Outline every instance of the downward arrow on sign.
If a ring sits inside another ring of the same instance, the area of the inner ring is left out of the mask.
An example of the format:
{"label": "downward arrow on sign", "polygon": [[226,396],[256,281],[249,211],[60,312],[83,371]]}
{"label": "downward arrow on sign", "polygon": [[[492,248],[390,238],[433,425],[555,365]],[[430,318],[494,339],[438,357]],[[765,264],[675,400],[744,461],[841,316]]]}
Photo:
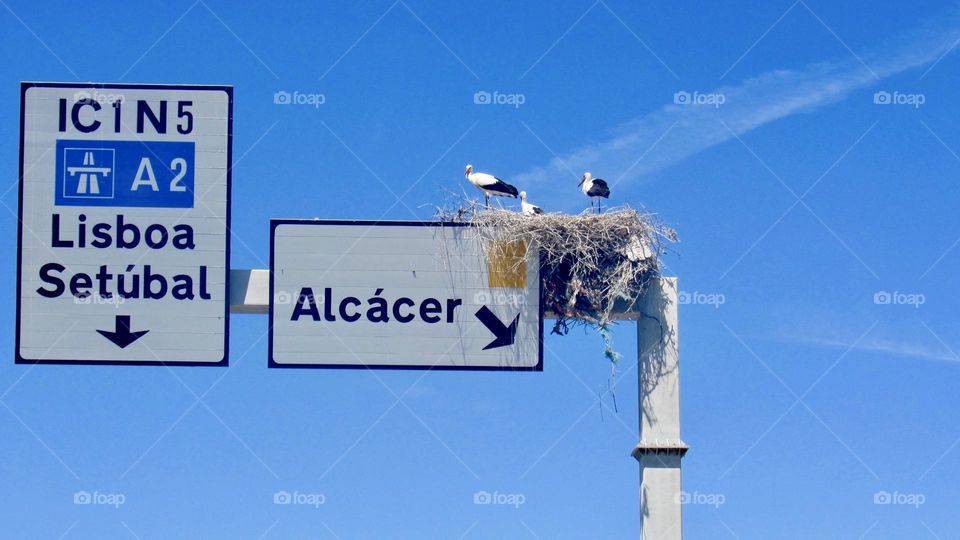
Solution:
{"label": "downward arrow on sign", "polygon": [[502,321],[486,306],[482,306],[475,314],[478,319],[493,333],[496,338],[482,349],[485,350],[512,345],[515,341],[516,332],[520,314],[517,315],[509,326],[504,325]]}
{"label": "downward arrow on sign", "polygon": [[149,330],[131,332],[130,327],[130,316],[122,315],[117,315],[115,321],[115,331],[98,330],[96,331],[122,349],[126,347],[141,337],[149,332]]}

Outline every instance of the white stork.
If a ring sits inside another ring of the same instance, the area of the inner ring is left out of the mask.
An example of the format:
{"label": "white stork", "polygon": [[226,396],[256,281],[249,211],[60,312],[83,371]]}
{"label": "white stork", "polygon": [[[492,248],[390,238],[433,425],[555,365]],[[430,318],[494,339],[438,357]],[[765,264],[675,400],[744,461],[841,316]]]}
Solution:
{"label": "white stork", "polygon": [[585,172],[582,177],[579,184],[584,194],[591,198],[591,208],[594,209],[593,200],[597,200],[596,212],[600,213],[601,198],[609,198],[610,190],[605,180],[598,178],[593,178],[590,172]]}
{"label": "white stork", "polygon": [[465,176],[468,181],[479,189],[484,192],[487,208],[490,208],[490,195],[516,198],[518,195],[518,190],[513,186],[490,174],[478,172],[473,172],[473,165],[467,164],[465,171]]}
{"label": "white stork", "polygon": [[537,215],[545,213],[542,208],[527,201],[527,195],[525,191],[521,191],[519,195],[521,202],[521,210],[522,214],[527,215]]}

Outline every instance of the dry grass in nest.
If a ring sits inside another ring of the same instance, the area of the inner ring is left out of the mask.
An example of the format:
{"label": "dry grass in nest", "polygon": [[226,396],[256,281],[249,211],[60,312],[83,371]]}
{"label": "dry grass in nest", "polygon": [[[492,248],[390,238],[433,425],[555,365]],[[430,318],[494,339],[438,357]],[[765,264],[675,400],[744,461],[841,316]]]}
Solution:
{"label": "dry grass in nest", "polygon": [[572,325],[583,324],[597,326],[607,345],[607,356],[614,360],[618,355],[611,350],[607,331],[615,305],[633,304],[643,293],[650,280],[660,276],[660,259],[670,244],[677,241],[676,232],[660,222],[654,214],[641,212],[629,207],[612,208],[601,214],[585,213],[574,215],[559,213],[532,215],[485,207],[472,200],[460,201],[453,209],[438,209],[437,216],[442,221],[468,223],[475,226],[477,237],[493,246],[505,246],[520,241],[539,250],[544,295],[542,299],[544,310],[552,312],[556,318],[553,333],[566,334]]}

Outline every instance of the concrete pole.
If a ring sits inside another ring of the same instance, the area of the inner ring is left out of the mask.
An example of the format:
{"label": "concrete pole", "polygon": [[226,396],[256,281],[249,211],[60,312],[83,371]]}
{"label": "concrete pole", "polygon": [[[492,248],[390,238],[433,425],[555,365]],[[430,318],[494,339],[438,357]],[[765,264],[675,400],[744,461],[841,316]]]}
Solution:
{"label": "concrete pole", "polygon": [[639,305],[640,317],[637,322],[640,431],[640,442],[631,453],[640,464],[640,519],[642,540],[682,540],[681,459],[689,448],[680,438],[679,362],[677,301],[678,295],[676,278],[663,278],[653,282]]}

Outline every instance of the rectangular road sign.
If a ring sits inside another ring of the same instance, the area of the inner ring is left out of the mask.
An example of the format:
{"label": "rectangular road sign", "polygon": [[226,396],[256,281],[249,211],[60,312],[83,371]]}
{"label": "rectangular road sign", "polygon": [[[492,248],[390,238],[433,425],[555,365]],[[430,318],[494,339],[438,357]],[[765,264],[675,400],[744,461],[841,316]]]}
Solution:
{"label": "rectangular road sign", "polygon": [[271,220],[269,366],[280,368],[314,367],[361,368],[493,370],[542,370],[543,315],[540,300],[539,255],[522,243],[493,246],[479,239],[475,229],[467,225],[431,222],[390,222],[295,220]]}
{"label": "rectangular road sign", "polygon": [[21,106],[16,363],[226,365],[228,361],[230,174],[232,138],[232,87],[30,82],[21,84]]}

